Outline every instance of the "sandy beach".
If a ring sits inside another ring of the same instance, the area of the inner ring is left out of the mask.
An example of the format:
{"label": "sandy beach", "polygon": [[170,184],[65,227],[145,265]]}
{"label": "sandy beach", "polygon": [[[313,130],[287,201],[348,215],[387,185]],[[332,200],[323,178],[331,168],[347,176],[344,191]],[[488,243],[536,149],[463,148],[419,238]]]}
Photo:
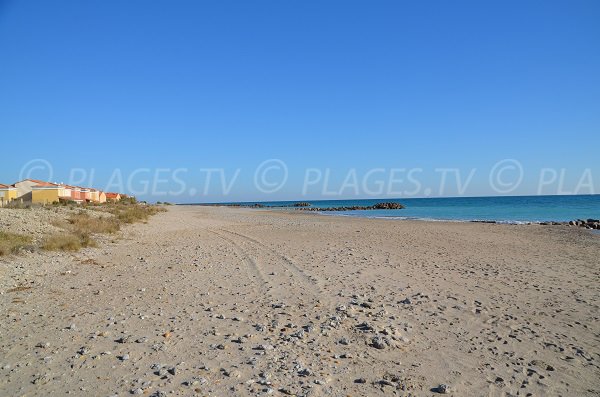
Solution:
{"label": "sandy beach", "polygon": [[0,394],[5,396],[80,395],[108,396],[145,395],[217,396],[276,395],[319,396],[426,396],[444,394],[458,396],[596,396],[600,394],[600,237],[577,227],[402,221],[346,218],[307,213],[179,205],[152,217],[149,223],[129,226],[116,239],[105,239],[98,248],[88,248],[76,253],[27,252],[22,255],[0,258]]}

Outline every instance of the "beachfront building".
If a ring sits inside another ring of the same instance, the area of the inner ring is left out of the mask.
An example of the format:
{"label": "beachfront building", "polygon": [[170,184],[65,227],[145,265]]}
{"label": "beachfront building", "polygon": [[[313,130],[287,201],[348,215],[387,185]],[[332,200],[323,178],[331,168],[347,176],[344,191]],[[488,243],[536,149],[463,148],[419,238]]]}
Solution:
{"label": "beachfront building", "polygon": [[68,186],[66,187],[70,189],[70,198],[67,200],[73,201],[77,203],[82,203],[83,201],[81,188],[80,188],[76,186]]}
{"label": "beachfront building", "polygon": [[107,201],[109,201],[116,202],[121,200],[121,195],[118,193],[108,192],[107,191],[106,196]]}
{"label": "beachfront building", "polygon": [[90,192],[90,201],[96,203],[105,203],[107,200],[106,194],[103,192],[99,190],[93,188],[89,188]]}
{"label": "beachfront building", "polygon": [[88,202],[92,201],[92,196],[91,189],[82,187],[78,187],[81,191],[81,198],[83,202]]}
{"label": "beachfront building", "polygon": [[[96,189],[48,182],[39,180],[30,179],[26,179],[9,186],[0,184],[0,199],[6,197],[3,202],[7,202],[8,198],[20,201],[26,203],[40,203],[45,204],[60,201],[72,201],[78,203],[89,202],[104,203],[108,201],[116,202],[121,200],[125,196],[119,193],[106,193]],[[35,189],[35,198],[33,197]]]}
{"label": "beachfront building", "polygon": [[47,182],[41,182],[33,186],[32,187],[31,202],[38,204],[49,204],[56,203],[62,200],[71,200],[71,189],[66,186],[58,184]]}
{"label": "beachfront building", "polygon": [[17,198],[17,190],[14,186],[2,184],[0,184],[0,207],[2,207],[9,203]]}
{"label": "beachfront building", "polygon": [[101,193],[97,190],[92,188],[90,188],[90,197],[91,195],[90,201],[93,202],[98,203],[99,201],[99,193]]}
{"label": "beachfront building", "polygon": [[32,187],[42,183],[47,183],[39,180],[31,179],[26,179],[21,181],[14,183],[13,185],[17,191],[17,199],[23,202],[32,202]]}

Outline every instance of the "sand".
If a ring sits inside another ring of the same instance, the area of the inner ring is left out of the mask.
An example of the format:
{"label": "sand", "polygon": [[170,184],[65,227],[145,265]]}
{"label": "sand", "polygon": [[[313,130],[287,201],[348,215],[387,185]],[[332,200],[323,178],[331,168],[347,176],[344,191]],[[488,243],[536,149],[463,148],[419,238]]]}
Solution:
{"label": "sand", "polygon": [[8,396],[30,395],[192,395],[419,396],[445,394],[459,396],[591,396],[600,394],[600,346],[599,301],[600,237],[580,228],[561,226],[532,226],[355,219],[314,214],[211,207],[175,207],[152,218],[149,223],[126,228],[121,239],[73,254],[36,252],[0,259],[0,394]]}

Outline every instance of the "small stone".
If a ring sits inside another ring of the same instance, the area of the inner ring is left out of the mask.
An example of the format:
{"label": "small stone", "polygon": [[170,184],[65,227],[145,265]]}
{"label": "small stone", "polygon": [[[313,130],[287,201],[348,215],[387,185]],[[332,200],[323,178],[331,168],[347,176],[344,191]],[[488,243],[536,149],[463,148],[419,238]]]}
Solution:
{"label": "small stone", "polygon": [[310,369],[306,368],[303,369],[298,372],[299,377],[300,376],[308,376],[312,375],[312,371]]}
{"label": "small stone", "polygon": [[387,341],[385,338],[378,336],[374,337],[373,337],[371,341],[371,346],[375,348],[380,350],[385,349],[387,345]]}
{"label": "small stone", "polygon": [[440,394],[447,394],[450,392],[450,388],[448,385],[444,384],[440,384],[440,385],[436,387],[433,391],[434,391]]}
{"label": "small stone", "polygon": [[366,379],[361,377],[362,378],[358,378],[354,380],[354,383],[363,384],[367,383],[366,382]]}
{"label": "small stone", "polygon": [[163,377],[167,376],[168,374],[168,370],[165,368],[160,368],[156,373],[158,376]]}
{"label": "small stone", "polygon": [[140,388],[135,388],[137,389],[132,389],[130,392],[130,393],[135,395],[139,395],[143,394],[143,390]]}
{"label": "small stone", "polygon": [[226,370],[222,372],[224,373],[223,374],[228,377],[236,378],[240,378],[241,377],[241,373],[239,371],[235,370],[228,371]]}
{"label": "small stone", "polygon": [[130,359],[130,358],[129,354],[125,354],[118,357],[121,361],[126,361]]}

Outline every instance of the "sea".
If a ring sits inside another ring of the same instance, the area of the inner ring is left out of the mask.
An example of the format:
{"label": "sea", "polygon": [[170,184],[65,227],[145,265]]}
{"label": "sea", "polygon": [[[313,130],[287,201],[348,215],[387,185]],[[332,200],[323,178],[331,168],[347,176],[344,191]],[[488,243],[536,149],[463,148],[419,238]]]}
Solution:
{"label": "sea", "polygon": [[325,212],[326,215],[413,220],[448,221],[484,221],[502,223],[560,222],[581,219],[600,219],[600,195],[539,195],[537,196],[511,196],[427,198],[370,199],[348,200],[315,200],[251,202],[219,203],[224,205],[229,204],[248,206],[258,204],[268,207],[288,209],[298,202],[306,202],[317,208],[361,206],[370,206],[383,202],[397,202],[403,204],[406,208],[399,210],[366,210]]}

